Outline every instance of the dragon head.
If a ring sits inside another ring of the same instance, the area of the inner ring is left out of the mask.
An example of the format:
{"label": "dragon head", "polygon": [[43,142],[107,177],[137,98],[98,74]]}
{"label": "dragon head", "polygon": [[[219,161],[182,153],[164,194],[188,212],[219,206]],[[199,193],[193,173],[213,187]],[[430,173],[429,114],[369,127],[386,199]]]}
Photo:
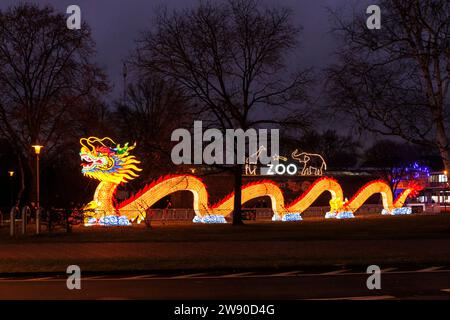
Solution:
{"label": "dragon head", "polygon": [[135,148],[135,145],[129,146],[128,142],[123,146],[117,144],[111,139],[107,137],[101,139],[96,137],[89,137],[80,139],[81,148],[80,153],[82,169],[82,173],[87,177],[103,181],[119,184],[133,179],[139,176],[136,172],[142,170],[135,165],[141,163],[133,156],[128,153]]}

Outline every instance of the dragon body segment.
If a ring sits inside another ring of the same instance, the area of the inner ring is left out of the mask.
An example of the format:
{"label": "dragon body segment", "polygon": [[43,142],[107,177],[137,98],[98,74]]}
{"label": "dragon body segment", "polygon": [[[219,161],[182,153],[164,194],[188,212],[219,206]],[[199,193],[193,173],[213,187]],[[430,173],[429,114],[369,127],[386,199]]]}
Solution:
{"label": "dragon body segment", "polygon": [[[135,221],[139,222],[145,218],[146,211],[158,201],[175,192],[182,191],[190,191],[193,195],[193,208],[199,221],[209,216],[216,216],[225,217],[233,213],[234,193],[230,194],[221,201],[214,205],[209,204],[208,194],[205,184],[197,177],[190,175],[175,175],[163,177],[149,185],[141,192],[117,206],[114,205],[114,194],[119,185],[137,177],[140,170],[137,166],[140,162],[129,152],[136,146],[119,145],[109,138],[101,139],[94,137],[80,139],[82,147],[80,153],[83,168],[82,173],[86,176],[100,181],[94,195],[94,199],[86,206],[85,210],[91,211],[92,215],[88,219],[90,224],[101,222],[104,217],[113,216],[119,216],[126,217],[126,221]],[[331,210],[336,212],[345,211],[356,212],[370,196],[377,193],[381,194],[384,211],[390,213],[395,209],[402,207],[406,199],[415,189],[405,189],[394,202],[392,191],[386,182],[378,180],[370,182],[361,188],[349,201],[345,201],[341,186],[334,178],[323,177],[318,179],[292,203],[286,206],[283,193],[275,182],[266,180],[249,184],[242,187],[242,204],[259,197],[268,196],[271,201],[271,208],[274,214],[273,220],[283,220],[284,216],[303,213],[323,192],[329,192],[331,196],[330,204]]]}

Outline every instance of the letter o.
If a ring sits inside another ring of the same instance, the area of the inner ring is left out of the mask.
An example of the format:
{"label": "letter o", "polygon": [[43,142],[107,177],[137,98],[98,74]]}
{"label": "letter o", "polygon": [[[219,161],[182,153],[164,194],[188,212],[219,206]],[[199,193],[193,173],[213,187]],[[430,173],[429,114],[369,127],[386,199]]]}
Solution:
{"label": "letter o", "polygon": [[[279,175],[283,175],[286,171],[286,167],[285,166],[281,164],[277,164],[275,168],[275,172]],[[282,169],[282,171],[279,170],[280,166]]]}
{"label": "letter o", "polygon": [[[296,165],[294,164],[289,164],[286,168],[287,173],[290,175],[295,175],[297,173],[298,169]],[[289,169],[292,168],[292,170]]]}

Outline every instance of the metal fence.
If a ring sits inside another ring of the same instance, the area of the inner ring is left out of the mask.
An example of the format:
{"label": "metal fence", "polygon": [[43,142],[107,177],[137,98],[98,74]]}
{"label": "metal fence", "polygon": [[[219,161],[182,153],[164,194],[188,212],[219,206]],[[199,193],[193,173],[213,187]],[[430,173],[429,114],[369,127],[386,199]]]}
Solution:
{"label": "metal fence", "polygon": [[3,212],[5,211],[0,211],[0,227],[8,226],[10,235],[13,236],[18,233],[25,234],[27,231],[27,226],[33,224],[35,225],[34,232],[39,235],[41,231],[41,226],[45,226],[47,231],[51,232],[53,228],[62,227],[69,231],[70,226],[68,217],[72,214],[69,210],[59,209],[53,209],[47,210],[44,208],[37,209],[26,206],[21,209],[17,207],[12,207],[8,215]]}
{"label": "metal fence", "polygon": [[[177,220],[181,221],[186,220],[193,220],[195,213],[193,209],[152,209],[147,211],[147,219],[154,221],[170,221]],[[273,212],[271,208],[255,208],[251,209],[243,208],[242,212],[244,219],[255,220],[269,220],[273,217]],[[330,206],[316,206],[314,207],[309,207],[308,209],[301,213],[303,217],[324,217],[326,213],[330,210]],[[364,205],[355,213],[357,214],[372,215],[381,214],[383,207],[380,205]]]}
{"label": "metal fence", "polygon": [[[92,216],[92,211],[57,209],[54,208],[47,210],[41,207],[38,213],[36,209],[26,206],[21,209],[14,207],[6,214],[0,210],[0,227],[9,227],[10,235],[13,236],[18,233],[25,234],[27,231],[27,225],[36,224],[35,233],[39,234],[41,230],[41,226],[44,226],[46,231],[51,233],[52,229],[62,228],[69,232],[73,225],[83,224],[85,217]],[[150,209],[145,212],[145,217],[141,216],[141,220],[148,224],[154,221],[162,222],[171,221],[193,221],[195,214],[194,209]],[[244,220],[271,220],[273,213],[272,208],[242,208],[242,215]],[[329,206],[316,206],[309,208],[301,213],[303,218],[323,218],[328,210],[329,212]],[[383,208],[381,205],[363,205],[356,213],[356,215],[380,215]],[[216,211],[215,213],[219,215],[224,215],[228,214],[227,219],[231,219],[231,215],[228,210],[221,213]],[[423,206],[414,207],[414,212],[423,212]],[[202,214],[206,215],[207,211]]]}

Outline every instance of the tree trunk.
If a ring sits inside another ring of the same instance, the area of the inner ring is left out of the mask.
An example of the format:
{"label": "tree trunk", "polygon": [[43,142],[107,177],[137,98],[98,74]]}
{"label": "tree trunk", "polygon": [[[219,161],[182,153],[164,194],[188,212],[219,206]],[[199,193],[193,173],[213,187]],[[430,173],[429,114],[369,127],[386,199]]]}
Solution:
{"label": "tree trunk", "polygon": [[242,191],[242,165],[239,164],[235,166],[234,171],[234,199],[233,216],[233,220],[232,224],[235,225],[241,225],[243,224],[241,211]]}

